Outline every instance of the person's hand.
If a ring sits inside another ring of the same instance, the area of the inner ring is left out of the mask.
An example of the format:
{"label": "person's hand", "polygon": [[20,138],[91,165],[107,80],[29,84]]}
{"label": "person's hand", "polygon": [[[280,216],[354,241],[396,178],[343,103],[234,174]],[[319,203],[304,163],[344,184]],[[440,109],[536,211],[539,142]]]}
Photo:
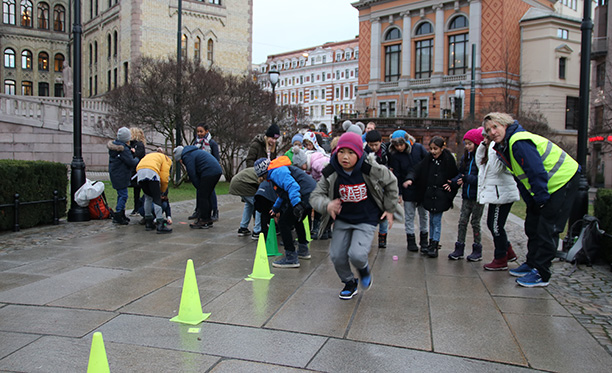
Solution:
{"label": "person's hand", "polygon": [[297,220],[298,221],[302,221],[304,218],[306,212],[306,208],[303,202],[300,202],[294,206],[293,209],[293,213]]}
{"label": "person's hand", "polygon": [[340,213],[342,206],[342,201],[338,198],[339,199],[335,199],[328,203],[327,207],[326,209],[328,213],[332,218],[333,219],[335,219],[338,214]]}
{"label": "person's hand", "polygon": [[405,188],[407,188],[412,185],[412,180],[407,180],[401,185]]}
{"label": "person's hand", "polygon": [[394,220],[393,213],[385,211],[382,215],[381,218],[381,220],[386,219],[388,220],[388,227],[389,229],[392,228],[393,222]]}
{"label": "person's hand", "polygon": [[447,180],[447,183],[443,185],[443,189],[448,192],[452,191],[451,190],[451,185],[450,187],[451,180]]}

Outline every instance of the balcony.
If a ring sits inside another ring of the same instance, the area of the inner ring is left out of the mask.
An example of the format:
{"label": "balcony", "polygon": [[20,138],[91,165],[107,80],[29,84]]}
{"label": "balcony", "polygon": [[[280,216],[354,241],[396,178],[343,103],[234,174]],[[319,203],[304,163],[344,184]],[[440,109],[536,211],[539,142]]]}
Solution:
{"label": "balcony", "polygon": [[608,43],[608,38],[609,37],[606,36],[602,37],[597,37],[593,38],[593,40],[591,48],[591,59],[595,59],[606,56],[607,55]]}

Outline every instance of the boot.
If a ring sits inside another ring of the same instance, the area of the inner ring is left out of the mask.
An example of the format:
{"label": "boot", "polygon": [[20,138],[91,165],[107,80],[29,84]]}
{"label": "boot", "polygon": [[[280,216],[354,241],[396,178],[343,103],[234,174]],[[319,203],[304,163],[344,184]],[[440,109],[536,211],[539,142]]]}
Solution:
{"label": "boot", "polygon": [[458,260],[463,258],[464,256],[465,243],[461,242],[456,242],[454,251],[448,255],[448,258],[452,260]]}
{"label": "boot", "polygon": [[485,270],[494,271],[500,271],[507,270],[508,268],[507,261],[506,257],[499,259],[495,259],[490,263],[484,265],[483,267]]}
{"label": "boot", "polygon": [[125,217],[123,209],[122,211],[118,211],[112,214],[112,222],[116,224],[123,225],[128,225],[128,221],[125,220]]}
{"label": "boot", "polygon": [[154,223],[154,219],[153,216],[145,216],[145,227],[146,231],[150,231],[155,229],[156,227]]}
{"label": "boot", "polygon": [[311,230],[310,234],[312,239],[315,240],[319,239],[318,234],[320,226],[320,219],[314,219],[312,223],[313,224]]}
{"label": "boot", "polygon": [[507,262],[512,262],[517,260],[517,256],[515,252],[513,251],[512,246],[509,241],[508,243],[508,248],[506,258]]}
{"label": "boot", "polygon": [[428,232],[420,232],[420,241],[421,253],[425,252],[427,251],[428,243]]}
{"label": "boot", "polygon": [[285,252],[285,256],[278,260],[273,262],[271,266],[278,268],[299,268],[300,266],[298,255],[295,251],[290,251],[286,250]]}
{"label": "boot", "polygon": [[419,248],[416,243],[416,238],[414,234],[406,234],[407,244],[407,250],[411,252],[418,252]]}
{"label": "boot", "polygon": [[299,259],[311,259],[311,254],[309,253],[309,249],[308,244],[303,244],[299,243],[298,246],[297,255]]}
{"label": "boot", "polygon": [[211,215],[211,220],[214,222],[218,221],[219,217],[219,212],[218,210],[214,210],[212,214]]}
{"label": "boot", "polygon": [[378,235],[378,248],[386,248],[387,246],[387,233],[381,234],[380,232]]}
{"label": "boot", "polygon": [[429,243],[423,246],[421,246],[420,251],[421,254],[423,255],[427,255],[429,250],[429,248],[433,240],[429,239]]}
{"label": "boot", "polygon": [[431,258],[435,258],[438,257],[439,243],[438,241],[431,240],[430,243],[429,247],[427,251],[427,256]]}
{"label": "boot", "polygon": [[468,255],[466,259],[473,262],[482,260],[482,245],[478,243],[473,243],[472,248],[472,254]]}
{"label": "boot", "polygon": [[167,234],[172,232],[172,229],[167,227],[167,225],[166,220],[162,218],[163,219],[158,219],[156,223],[157,234]]}
{"label": "boot", "polygon": [[125,215],[125,210],[123,210],[122,212],[122,216],[123,220],[127,223],[126,224],[130,222],[130,218]]}
{"label": "boot", "polygon": [[188,218],[188,220],[193,220],[198,218],[199,216],[199,212],[198,214],[197,208]]}

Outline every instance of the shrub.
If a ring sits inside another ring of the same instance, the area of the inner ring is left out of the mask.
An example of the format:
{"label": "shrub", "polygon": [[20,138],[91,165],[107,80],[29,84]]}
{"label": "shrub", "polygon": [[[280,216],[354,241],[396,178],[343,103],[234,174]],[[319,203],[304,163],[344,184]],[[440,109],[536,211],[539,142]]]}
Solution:
{"label": "shrub", "polygon": [[53,203],[49,202],[41,203],[28,203],[31,202],[52,200],[54,196],[53,192],[57,189],[59,201],[58,206],[58,218],[66,216],[66,195],[68,179],[66,166],[61,163],[41,161],[0,160],[0,178],[3,186],[0,190],[0,205],[11,205],[4,207],[0,207],[0,230],[12,230],[15,224],[14,217],[14,208],[15,194],[19,194],[20,205],[19,210],[19,228],[27,228],[42,224],[53,224]]}

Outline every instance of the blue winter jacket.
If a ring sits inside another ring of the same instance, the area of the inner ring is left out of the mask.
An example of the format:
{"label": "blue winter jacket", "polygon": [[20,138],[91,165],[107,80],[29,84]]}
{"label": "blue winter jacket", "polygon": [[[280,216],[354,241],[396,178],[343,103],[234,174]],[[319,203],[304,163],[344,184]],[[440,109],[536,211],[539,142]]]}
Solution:
{"label": "blue winter jacket", "polygon": [[109,150],[109,174],[112,185],[114,189],[123,189],[128,187],[131,183],[132,170],[135,168],[139,161],[139,159],[133,156],[129,146],[125,143],[116,140],[107,142],[107,147]]}
{"label": "blue winter jacket", "polygon": [[478,188],[478,166],[476,162],[475,151],[473,151],[462,157],[458,167],[459,173],[456,177],[452,179],[453,185],[458,186],[457,181],[461,178],[463,179],[462,188],[462,199],[477,200]]}
{"label": "blue winter jacket", "polygon": [[269,170],[267,178],[275,184],[278,197],[272,208],[276,211],[281,211],[283,203],[290,203],[294,206],[301,202],[308,204],[310,193],[316,188],[316,181],[302,170],[294,166],[283,166]]}
{"label": "blue winter jacket", "polygon": [[221,175],[222,171],[220,164],[213,155],[192,145],[184,147],[181,157],[183,163],[187,170],[190,179],[197,190],[200,186],[200,181],[202,177]]}

